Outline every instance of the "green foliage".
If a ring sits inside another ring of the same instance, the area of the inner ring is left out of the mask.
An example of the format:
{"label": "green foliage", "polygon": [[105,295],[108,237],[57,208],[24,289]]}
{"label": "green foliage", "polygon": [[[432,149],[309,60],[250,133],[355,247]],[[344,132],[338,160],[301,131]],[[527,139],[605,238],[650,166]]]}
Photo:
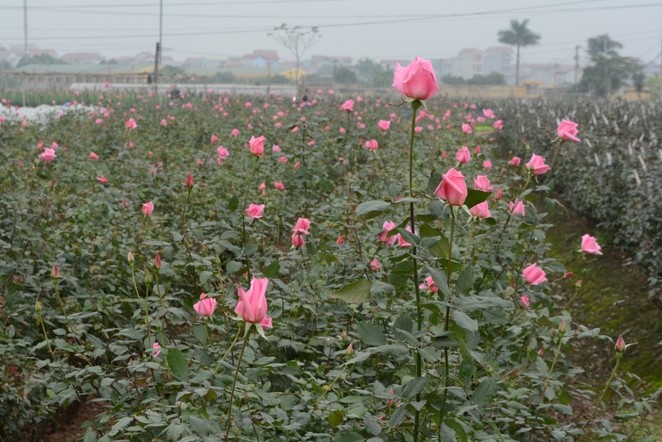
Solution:
{"label": "green foliage", "polygon": [[[548,256],[546,213],[535,209],[548,188],[495,156],[494,134],[466,135],[459,128],[470,110],[432,99],[417,123],[426,129],[415,134],[413,196],[408,192],[408,108],[384,107],[381,100],[356,100],[354,114],[338,111],[343,99],[317,94],[303,107],[284,97],[208,96],[160,103],[159,98],[108,91],[78,98],[96,107],[25,125],[11,117],[2,123],[0,161],[0,369],[4,375],[0,399],[0,433],[3,438],[19,438],[25,428],[54,422],[58,411],[73,403],[98,402],[102,407],[83,440],[216,440],[227,432],[231,440],[472,440],[571,439],[581,432],[582,418],[572,416],[576,392],[566,383],[578,373],[565,352],[578,339],[596,338],[571,320],[556,284],[566,267]],[[486,173],[481,160],[491,158],[498,173],[488,172],[499,194],[470,190],[465,208],[452,207],[424,190],[439,183],[440,173],[457,165],[451,152],[463,145],[481,145],[481,152],[461,168],[469,186],[477,175]],[[268,277],[267,301],[273,325],[260,336],[253,325],[243,341],[245,323],[237,319],[238,287],[248,288],[252,277]],[[534,261],[547,271],[550,283],[534,286],[523,281],[521,269]],[[291,247],[292,228],[300,216],[313,222],[301,248]],[[203,292],[218,303],[212,318],[201,317],[193,307]],[[268,138],[264,155],[256,158],[245,146],[252,135]],[[482,200],[490,204],[491,222],[472,217],[467,209]],[[516,198],[526,200],[526,217],[511,216],[507,204]],[[266,204],[262,218],[250,220],[245,211],[249,203]],[[619,430],[600,421],[589,429],[616,439]],[[56,161],[40,161],[39,153],[56,141]],[[634,416],[642,416],[649,402],[632,400]],[[378,151],[366,152],[360,140],[378,139]],[[140,210],[145,201],[154,201],[154,213],[147,218]],[[392,118],[389,132],[379,131],[378,120]],[[407,230],[412,204],[416,215],[415,230]],[[218,159],[219,143],[229,150],[229,157]],[[54,262],[59,265],[60,279],[50,277]],[[139,127],[129,130],[124,123],[133,117]],[[524,308],[520,296],[529,296],[532,308]],[[448,110],[442,130],[434,124]],[[396,225],[390,233],[383,231],[386,220]],[[553,128],[541,131],[540,138],[553,136]]]}

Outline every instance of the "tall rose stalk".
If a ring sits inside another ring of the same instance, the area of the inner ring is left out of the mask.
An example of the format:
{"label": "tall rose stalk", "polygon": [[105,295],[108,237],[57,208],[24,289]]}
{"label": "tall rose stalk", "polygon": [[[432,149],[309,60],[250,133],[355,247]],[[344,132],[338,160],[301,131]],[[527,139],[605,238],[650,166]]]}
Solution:
{"label": "tall rose stalk", "polygon": [[[422,106],[424,101],[432,97],[438,92],[439,88],[434,70],[430,61],[417,57],[408,66],[404,67],[397,63],[394,74],[393,87],[405,97],[405,101],[411,103],[412,107],[409,147],[409,197],[414,198],[413,181],[413,168],[414,140],[417,110]],[[417,314],[417,327],[420,332],[422,328],[422,312],[420,294],[418,282],[418,263],[416,258],[417,248],[413,245],[411,249],[411,257],[413,269],[413,276]],[[416,234],[415,202],[410,201],[410,226],[412,234]],[[419,441],[420,423],[420,411],[416,409],[413,438],[415,442]],[[416,353],[416,377],[422,377],[422,361],[420,352]],[[420,393],[415,399],[420,402]]]}

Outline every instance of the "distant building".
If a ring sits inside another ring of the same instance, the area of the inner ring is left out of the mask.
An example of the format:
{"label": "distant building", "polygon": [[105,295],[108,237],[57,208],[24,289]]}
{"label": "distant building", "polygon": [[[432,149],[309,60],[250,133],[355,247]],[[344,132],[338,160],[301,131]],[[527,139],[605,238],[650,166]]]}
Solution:
{"label": "distant building", "polygon": [[81,65],[98,64],[103,60],[102,55],[96,52],[73,52],[64,54],[60,59],[65,62],[70,64]]}
{"label": "distant building", "polygon": [[487,75],[491,73],[495,73],[502,74],[506,80],[507,80],[514,75],[514,70],[512,56],[513,52],[512,48],[503,46],[497,47],[488,47],[483,53],[482,62],[483,60],[483,74]]}
{"label": "distant building", "polygon": [[456,58],[451,71],[451,75],[465,79],[469,79],[477,75],[483,74],[483,53],[481,50],[474,48],[467,48],[461,50]]}

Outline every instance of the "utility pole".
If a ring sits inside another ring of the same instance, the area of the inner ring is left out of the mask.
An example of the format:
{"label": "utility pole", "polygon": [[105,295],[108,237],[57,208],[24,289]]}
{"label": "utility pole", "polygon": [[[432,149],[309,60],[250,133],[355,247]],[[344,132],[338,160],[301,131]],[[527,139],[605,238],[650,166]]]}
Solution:
{"label": "utility pole", "polygon": [[163,47],[162,41],[163,19],[163,0],[160,0],[160,4],[159,23],[159,44],[158,63],[161,64],[162,62],[161,54],[161,50]]}
{"label": "utility pole", "polygon": [[575,61],[574,82],[575,86],[578,83],[579,69],[580,68],[579,63],[579,51],[581,47],[580,45],[576,45],[575,50],[575,58],[574,56]]}
{"label": "utility pole", "polygon": [[156,44],[155,58],[154,67],[154,74],[153,81],[154,87],[154,91],[158,96],[158,86],[159,78],[158,80],[159,70],[159,66],[160,48],[160,44],[158,41]]}
{"label": "utility pole", "polygon": [[28,30],[27,9],[27,0],[23,0],[24,23],[24,56],[28,56]]}
{"label": "utility pole", "polygon": [[660,100],[662,100],[662,37],[661,35],[661,39],[660,58],[660,74],[659,72],[660,78]]}

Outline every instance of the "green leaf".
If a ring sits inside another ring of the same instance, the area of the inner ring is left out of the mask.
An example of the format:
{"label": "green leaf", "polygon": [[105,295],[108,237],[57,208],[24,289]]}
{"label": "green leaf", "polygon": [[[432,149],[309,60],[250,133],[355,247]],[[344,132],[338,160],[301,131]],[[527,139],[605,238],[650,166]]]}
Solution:
{"label": "green leaf", "polygon": [[399,199],[393,202],[394,204],[405,203],[416,203],[420,202],[420,200],[416,198],[408,197],[404,197]]}
{"label": "green leaf", "polygon": [[378,436],[382,430],[380,422],[376,417],[369,413],[366,413],[363,418],[366,429],[374,436]]}
{"label": "green leaf", "polygon": [[461,273],[458,278],[456,287],[458,292],[466,295],[470,292],[473,287],[473,282],[474,278],[473,273],[473,267],[469,264]]}
{"label": "green leaf", "polygon": [[267,278],[272,279],[276,277],[279,273],[280,269],[280,264],[278,261],[274,261],[264,270],[264,274]]}
{"label": "green leaf", "polygon": [[411,244],[418,247],[420,242],[420,238],[418,236],[403,228],[398,228],[397,230],[404,239]]}
{"label": "green leaf", "polygon": [[489,378],[482,381],[476,389],[471,396],[471,402],[474,404],[484,406],[489,404],[499,388],[498,384],[495,378]]}
{"label": "green leaf", "polygon": [[346,431],[338,434],[338,435],[334,440],[334,442],[346,442],[365,441],[364,437],[357,433],[348,431]]}
{"label": "green leaf", "polygon": [[409,281],[411,281],[413,272],[413,265],[410,259],[407,259],[400,262],[393,267],[388,277],[389,283],[393,285],[397,290],[402,290]]}
{"label": "green leaf", "polygon": [[209,271],[203,271],[199,273],[199,276],[200,284],[203,285],[213,276],[213,272]]}
{"label": "green leaf", "polygon": [[402,403],[396,410],[391,417],[389,421],[389,423],[390,427],[394,428],[400,425],[403,421],[406,416],[407,408],[407,404]]}
{"label": "green leaf", "polygon": [[395,288],[390,284],[388,284],[378,280],[374,280],[373,282],[372,280],[372,286],[369,292],[373,295],[377,295],[383,293],[391,293],[395,292]]}
{"label": "green leaf", "polygon": [[368,345],[373,346],[378,346],[386,344],[386,338],[381,329],[373,324],[367,323],[364,322],[357,325],[357,331],[362,341]]}
{"label": "green leaf", "polygon": [[188,377],[188,367],[187,360],[185,356],[181,350],[175,349],[168,349],[166,360],[175,377],[179,380],[186,380]]}
{"label": "green leaf", "polygon": [[478,322],[467,315],[463,312],[459,310],[454,309],[452,312],[452,316],[455,323],[460,327],[468,331],[478,331]]}
{"label": "green leaf", "polygon": [[363,202],[357,206],[355,210],[355,214],[359,216],[363,216],[367,218],[372,218],[389,209],[391,205],[387,202],[382,200],[373,200],[371,201]]}
{"label": "green leaf", "polygon": [[426,267],[431,276],[433,280],[438,287],[441,292],[448,297],[452,295],[447,281],[446,274],[442,271],[428,267]]}
{"label": "green leaf", "polygon": [[406,331],[410,333],[413,331],[413,322],[412,318],[408,315],[403,315],[399,317],[395,320],[394,326],[397,330],[398,329]]}
{"label": "green leaf", "polygon": [[239,205],[239,201],[238,197],[233,195],[230,200],[228,204],[228,207],[231,212],[233,212],[237,210]]}
{"label": "green leaf", "polygon": [[206,324],[204,324],[198,323],[192,327],[193,334],[194,334],[196,338],[201,342],[199,343],[206,344],[207,342],[208,336],[208,332]]}
{"label": "green leaf", "polygon": [[425,377],[420,377],[410,380],[402,390],[402,397],[406,399],[411,399],[421,392],[425,386],[427,381]]}
{"label": "green leaf", "polygon": [[122,429],[128,426],[133,421],[133,417],[124,417],[120,419],[111,427],[111,432],[113,435],[120,431]]}
{"label": "green leaf", "polygon": [[486,192],[473,189],[468,189],[468,195],[464,203],[469,209],[480,203],[485,201],[490,196],[492,192]]}
{"label": "green leaf", "polygon": [[327,420],[333,429],[339,426],[343,422],[344,418],[343,411],[341,410],[336,410],[330,414],[327,418]]}
{"label": "green leaf", "polygon": [[241,270],[243,264],[239,262],[234,260],[232,260],[226,263],[226,272],[230,274],[232,274],[236,273]]}
{"label": "green leaf", "polygon": [[443,172],[440,170],[433,169],[429,177],[428,182],[426,188],[426,192],[431,195],[434,195],[435,190],[439,185],[442,179]]}
{"label": "green leaf", "polygon": [[369,299],[372,285],[371,281],[364,278],[346,285],[339,290],[331,294],[330,297],[340,299],[351,304],[360,304],[367,301]]}

